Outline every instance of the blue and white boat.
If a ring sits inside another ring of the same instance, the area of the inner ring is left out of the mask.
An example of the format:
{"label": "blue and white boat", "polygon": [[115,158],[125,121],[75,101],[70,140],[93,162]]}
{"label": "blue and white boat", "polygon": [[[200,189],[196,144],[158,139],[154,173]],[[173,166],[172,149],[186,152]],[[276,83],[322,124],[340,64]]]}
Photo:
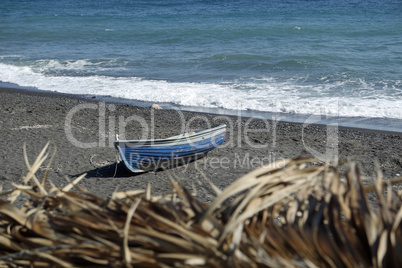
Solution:
{"label": "blue and white boat", "polygon": [[126,167],[133,172],[138,172],[155,171],[161,169],[165,169],[189,163],[205,156],[210,151],[222,144],[225,140],[226,134],[226,125],[221,125],[213,128],[191,132],[163,139],[143,140],[121,140],[117,139],[114,144],[120,155]]}

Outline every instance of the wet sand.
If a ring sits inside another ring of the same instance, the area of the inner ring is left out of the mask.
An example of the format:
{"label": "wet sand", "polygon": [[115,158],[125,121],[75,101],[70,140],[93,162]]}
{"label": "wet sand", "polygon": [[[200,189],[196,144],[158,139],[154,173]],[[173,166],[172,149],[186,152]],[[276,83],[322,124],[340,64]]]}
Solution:
{"label": "wet sand", "polygon": [[[368,183],[375,175],[375,161],[379,162],[385,177],[391,178],[402,174],[402,133],[395,133],[348,128],[342,128],[272,121],[252,118],[198,113],[175,110],[158,110],[124,104],[99,102],[96,98],[86,99],[66,95],[1,88],[0,93],[0,158],[1,162],[0,181],[3,185],[3,191],[8,190],[11,182],[20,183],[27,172],[23,155],[23,146],[26,142],[27,154],[32,163],[48,140],[57,147],[57,152],[51,166],[49,178],[56,186],[61,187],[67,184],[67,179],[87,172],[87,177],[78,184],[94,194],[109,196],[116,190],[120,191],[146,188],[149,182],[154,196],[171,191],[170,176],[179,179],[203,201],[210,202],[215,194],[202,177],[200,170],[218,187],[222,189],[244,174],[267,163],[287,158],[304,157],[319,157],[322,161],[327,158],[354,159],[359,163],[364,178]],[[164,138],[179,134],[186,129],[195,130],[218,125],[223,123],[228,125],[226,142],[220,147],[210,152],[207,157],[184,166],[154,173],[135,174],[128,172],[122,164],[116,165],[116,151],[113,145],[115,134],[127,139],[154,138]],[[39,178],[44,175],[45,164],[38,173]]]}

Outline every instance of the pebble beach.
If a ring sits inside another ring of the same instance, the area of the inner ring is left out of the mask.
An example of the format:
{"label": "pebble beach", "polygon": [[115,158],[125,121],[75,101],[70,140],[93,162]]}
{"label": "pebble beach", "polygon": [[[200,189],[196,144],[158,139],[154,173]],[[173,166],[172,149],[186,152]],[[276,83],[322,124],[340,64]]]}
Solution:
{"label": "pebble beach", "polygon": [[[111,197],[114,191],[125,191],[150,187],[153,195],[169,194],[172,190],[170,182],[172,178],[179,180],[201,200],[209,203],[216,195],[204,178],[204,174],[218,189],[224,189],[238,178],[255,169],[275,161],[280,166],[284,158],[313,157],[325,162],[327,157],[333,160],[353,159],[358,163],[365,183],[371,183],[376,176],[376,166],[382,171],[385,178],[395,178],[402,173],[401,157],[402,141],[402,133],[283,122],[238,116],[234,116],[189,112],[171,109],[155,109],[120,103],[98,101],[97,98],[82,98],[71,95],[3,88],[0,91],[0,157],[1,161],[0,180],[5,192],[13,183],[21,184],[28,170],[25,163],[23,149],[25,144],[28,158],[31,164],[47,142],[50,142],[49,151],[50,155],[56,149],[48,174],[49,181],[61,189],[70,180],[85,173],[86,177],[80,182],[80,186],[95,194]],[[226,140],[223,145],[209,153],[207,157],[188,164],[162,171],[136,174],[128,172],[122,163],[117,164],[117,152],[113,145],[116,133],[128,139],[166,138],[187,131],[206,128],[224,123],[228,126]],[[47,162],[45,162],[37,174],[39,179],[45,174]]]}

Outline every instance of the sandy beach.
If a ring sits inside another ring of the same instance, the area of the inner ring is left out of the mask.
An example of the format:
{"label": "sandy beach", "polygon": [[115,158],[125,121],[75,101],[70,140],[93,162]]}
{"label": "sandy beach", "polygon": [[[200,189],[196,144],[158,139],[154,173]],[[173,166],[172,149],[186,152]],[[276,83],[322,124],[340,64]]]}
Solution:
{"label": "sandy beach", "polygon": [[[10,187],[10,183],[20,183],[27,170],[23,155],[23,146],[26,142],[27,153],[31,164],[47,142],[51,141],[50,153],[56,145],[57,149],[49,174],[50,181],[60,188],[67,184],[67,179],[87,172],[86,178],[79,185],[96,194],[109,196],[116,190],[120,191],[136,189],[145,189],[149,183],[154,195],[170,192],[170,176],[180,180],[202,200],[209,203],[215,195],[203,178],[200,169],[218,188],[223,189],[244,174],[267,163],[287,158],[304,157],[317,157],[323,161],[327,159],[355,159],[360,165],[362,174],[368,183],[375,175],[375,161],[379,162],[385,178],[391,178],[402,174],[402,133],[395,133],[347,128],[342,128],[272,121],[252,118],[198,113],[175,110],[158,110],[124,104],[99,102],[96,98],[86,99],[65,95],[1,88],[0,93],[0,157],[1,161],[0,178],[4,192]],[[115,133],[126,139],[155,138],[163,138],[179,134],[183,131],[200,129],[218,125],[224,123],[228,125],[226,142],[220,147],[210,152],[207,157],[185,166],[154,173],[133,174],[128,172],[122,164],[116,165],[117,154],[113,144]],[[45,163],[40,172],[39,177],[45,173]]]}

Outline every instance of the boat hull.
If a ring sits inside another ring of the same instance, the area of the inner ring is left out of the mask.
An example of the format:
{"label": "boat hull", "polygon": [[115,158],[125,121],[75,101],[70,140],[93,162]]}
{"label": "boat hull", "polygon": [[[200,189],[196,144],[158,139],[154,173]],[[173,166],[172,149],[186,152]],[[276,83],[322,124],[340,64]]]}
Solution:
{"label": "boat hull", "polygon": [[210,151],[222,144],[225,140],[226,134],[226,126],[222,125],[217,127],[205,130],[198,131],[164,139],[154,140],[139,140],[125,141],[117,140],[114,145],[118,150],[122,159],[129,170],[133,172],[138,172],[153,171],[170,168],[181,165],[187,164],[203,157]]}

